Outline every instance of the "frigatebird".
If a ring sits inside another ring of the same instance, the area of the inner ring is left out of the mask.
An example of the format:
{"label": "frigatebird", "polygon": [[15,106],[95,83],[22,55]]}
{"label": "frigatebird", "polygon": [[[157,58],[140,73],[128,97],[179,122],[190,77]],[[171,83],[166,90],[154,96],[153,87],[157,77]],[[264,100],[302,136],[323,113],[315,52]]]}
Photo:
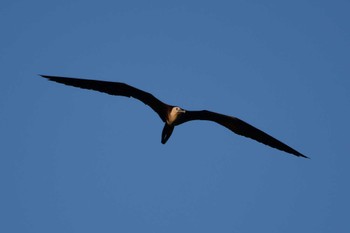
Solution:
{"label": "frigatebird", "polygon": [[141,101],[152,108],[159,116],[165,124],[161,136],[161,143],[164,144],[168,141],[174,129],[174,127],[183,123],[194,120],[206,120],[215,122],[227,128],[236,134],[247,137],[274,148],[294,155],[300,157],[309,158],[280,141],[260,130],[236,117],[221,114],[207,110],[193,111],[186,110],[182,108],[164,103],[149,93],[124,83],[118,82],[104,81],[74,78],[43,75],[39,75],[50,80],[67,85],[106,93],[112,95],[130,97],[132,97]]}

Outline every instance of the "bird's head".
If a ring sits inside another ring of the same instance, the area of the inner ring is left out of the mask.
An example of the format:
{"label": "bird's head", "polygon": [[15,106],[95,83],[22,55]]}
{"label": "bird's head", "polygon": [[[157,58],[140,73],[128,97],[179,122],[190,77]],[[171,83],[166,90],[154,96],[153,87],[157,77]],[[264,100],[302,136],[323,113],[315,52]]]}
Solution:
{"label": "bird's head", "polygon": [[176,106],[177,107],[173,107],[172,112],[172,113],[175,112],[175,114],[179,114],[187,112],[185,110],[181,108]]}
{"label": "bird's head", "polygon": [[185,110],[179,107],[176,106],[172,108],[168,116],[168,120],[167,123],[171,125],[175,123],[176,125],[176,120],[179,119],[179,116],[186,112]]}

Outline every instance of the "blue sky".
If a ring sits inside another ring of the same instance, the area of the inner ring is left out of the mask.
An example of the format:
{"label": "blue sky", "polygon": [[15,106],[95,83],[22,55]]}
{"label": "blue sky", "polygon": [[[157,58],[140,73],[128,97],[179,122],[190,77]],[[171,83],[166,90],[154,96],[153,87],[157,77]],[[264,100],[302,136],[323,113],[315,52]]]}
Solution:
{"label": "blue sky", "polygon": [[[349,232],[349,152],[350,48],[349,1],[81,1],[32,1],[2,0],[0,8],[0,65],[1,69],[0,102],[0,222],[0,232],[276,232]],[[150,92],[167,103],[179,105],[186,109],[207,109],[238,117],[269,133],[308,156],[311,160],[298,158],[236,135],[210,122],[193,122],[177,127],[166,145],[159,143],[163,123],[152,110],[138,101],[65,86],[42,79],[37,74],[58,75],[124,82]]]}

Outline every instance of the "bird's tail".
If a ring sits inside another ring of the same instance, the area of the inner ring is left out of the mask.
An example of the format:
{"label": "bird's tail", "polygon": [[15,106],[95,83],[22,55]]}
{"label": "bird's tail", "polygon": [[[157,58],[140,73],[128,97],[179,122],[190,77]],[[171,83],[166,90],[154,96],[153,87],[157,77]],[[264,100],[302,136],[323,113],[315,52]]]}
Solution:
{"label": "bird's tail", "polygon": [[161,143],[164,144],[165,144],[170,137],[174,129],[174,126],[170,125],[169,125],[165,123],[162,133],[161,139]]}

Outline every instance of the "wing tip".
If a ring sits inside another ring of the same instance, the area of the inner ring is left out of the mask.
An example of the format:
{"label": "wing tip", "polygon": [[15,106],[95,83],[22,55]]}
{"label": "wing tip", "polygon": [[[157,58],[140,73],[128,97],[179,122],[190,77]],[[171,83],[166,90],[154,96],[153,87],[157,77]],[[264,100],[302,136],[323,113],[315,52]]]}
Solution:
{"label": "wing tip", "polygon": [[53,77],[54,76],[45,75],[41,74],[37,74],[40,76],[44,78],[45,78],[49,79]]}
{"label": "wing tip", "polygon": [[307,159],[311,159],[311,158],[304,155],[299,156]]}
{"label": "wing tip", "polygon": [[311,159],[310,158],[304,155],[299,152],[293,154],[299,157],[302,157],[307,159]]}
{"label": "wing tip", "polygon": [[52,81],[53,76],[45,75],[41,74],[37,74],[43,78],[45,78]]}
{"label": "wing tip", "polygon": [[53,81],[61,83],[62,83],[64,82],[59,81],[63,79],[63,77],[57,76],[52,76],[48,75],[38,74],[40,76],[49,80],[49,81]]}

